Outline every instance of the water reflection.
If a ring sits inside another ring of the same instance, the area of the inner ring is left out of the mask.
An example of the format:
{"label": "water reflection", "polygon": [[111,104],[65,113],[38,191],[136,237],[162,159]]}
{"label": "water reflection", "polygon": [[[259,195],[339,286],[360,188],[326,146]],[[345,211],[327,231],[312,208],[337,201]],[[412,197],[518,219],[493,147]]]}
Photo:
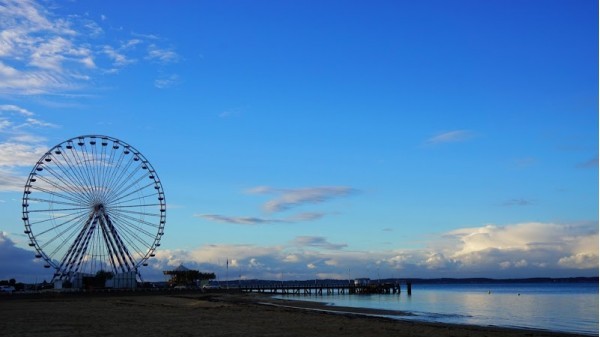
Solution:
{"label": "water reflection", "polygon": [[467,324],[533,328],[598,335],[598,287],[593,284],[587,288],[583,287],[543,285],[539,286],[510,284],[502,286],[498,285],[457,286],[449,285],[413,286],[412,297],[403,292],[399,295],[348,295],[312,297],[299,299],[333,302],[337,305],[405,311],[417,314],[416,319],[450,323],[463,323]]}

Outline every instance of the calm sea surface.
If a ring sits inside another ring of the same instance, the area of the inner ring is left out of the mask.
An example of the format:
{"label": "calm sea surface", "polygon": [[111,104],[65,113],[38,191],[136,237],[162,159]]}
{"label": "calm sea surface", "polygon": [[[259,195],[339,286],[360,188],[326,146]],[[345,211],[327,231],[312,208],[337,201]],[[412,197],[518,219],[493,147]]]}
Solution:
{"label": "calm sea surface", "polygon": [[400,316],[396,318],[447,323],[470,324],[485,326],[518,327],[576,333],[599,336],[599,287],[598,283],[508,283],[506,284],[413,284],[411,296],[407,296],[404,285],[400,295],[327,295],[319,296],[287,295],[277,296],[281,298],[324,302],[331,305],[396,310],[412,313],[416,316]]}

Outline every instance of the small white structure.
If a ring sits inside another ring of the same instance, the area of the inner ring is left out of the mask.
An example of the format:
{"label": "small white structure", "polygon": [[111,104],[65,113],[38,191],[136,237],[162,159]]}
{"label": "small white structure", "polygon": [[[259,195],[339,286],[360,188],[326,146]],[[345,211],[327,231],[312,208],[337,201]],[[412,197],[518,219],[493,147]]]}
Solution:
{"label": "small white structure", "polygon": [[354,285],[357,286],[365,286],[370,284],[370,278],[358,278],[354,280]]}
{"label": "small white structure", "polygon": [[129,271],[131,272],[119,273],[114,275],[112,279],[107,279],[104,285],[108,288],[123,289],[133,289],[137,288],[137,284],[136,273],[135,271]]}

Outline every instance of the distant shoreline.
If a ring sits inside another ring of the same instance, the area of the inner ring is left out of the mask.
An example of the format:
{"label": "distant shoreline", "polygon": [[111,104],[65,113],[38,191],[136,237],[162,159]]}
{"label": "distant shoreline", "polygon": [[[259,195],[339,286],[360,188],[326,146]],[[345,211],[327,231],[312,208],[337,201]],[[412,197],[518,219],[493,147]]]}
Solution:
{"label": "distant shoreline", "polygon": [[[576,277],[554,278],[547,277],[527,278],[496,279],[494,278],[391,278],[371,279],[371,282],[392,283],[399,283],[404,284],[408,283],[417,284],[484,284],[529,283],[599,283],[600,279],[597,275],[596,277]],[[275,284],[281,284],[285,285],[292,284],[296,284],[300,285],[317,283],[322,284],[328,284],[333,283],[338,284],[350,281],[353,279],[333,279],[289,280],[283,280],[246,279],[248,280],[222,280],[213,282],[234,288],[240,285],[253,284],[266,284],[270,285]]]}

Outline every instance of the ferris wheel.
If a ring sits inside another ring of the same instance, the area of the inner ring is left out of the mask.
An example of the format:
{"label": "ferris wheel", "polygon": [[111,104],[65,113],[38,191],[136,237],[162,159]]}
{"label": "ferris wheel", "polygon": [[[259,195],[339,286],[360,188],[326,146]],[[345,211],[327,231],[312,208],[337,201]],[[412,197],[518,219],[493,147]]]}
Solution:
{"label": "ferris wheel", "polygon": [[40,158],[29,175],[25,187],[22,202],[22,219],[30,241],[29,245],[35,249],[37,258],[44,260],[44,267],[55,269],[53,280],[68,280],[75,275],[93,275],[102,270],[115,274],[134,273],[139,276],[138,267],[147,266],[147,260],[154,256],[163,234],[166,218],[166,203],[162,185],[155,170],[146,158],[131,145],[112,137],[97,135],[84,135],[67,140],[53,147]]}

